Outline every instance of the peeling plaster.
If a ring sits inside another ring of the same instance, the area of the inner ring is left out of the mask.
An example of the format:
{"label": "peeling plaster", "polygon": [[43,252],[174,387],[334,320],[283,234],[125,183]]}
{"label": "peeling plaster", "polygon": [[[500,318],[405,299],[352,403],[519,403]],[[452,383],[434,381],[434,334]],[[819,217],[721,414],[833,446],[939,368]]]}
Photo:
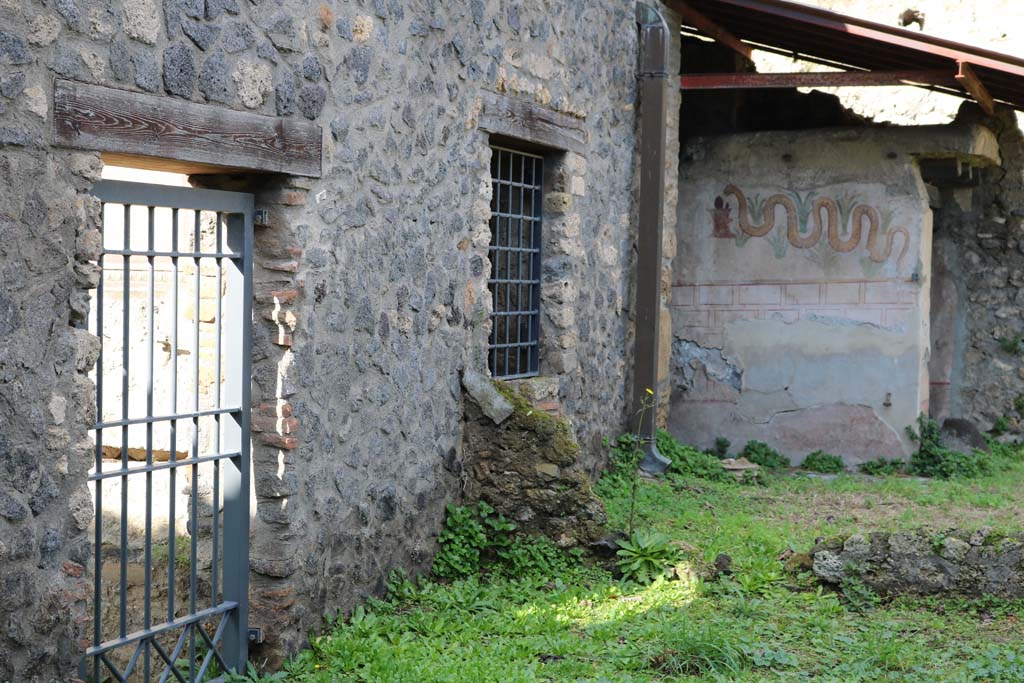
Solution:
{"label": "peeling plaster", "polygon": [[[692,386],[697,371],[702,368],[709,377],[729,386],[738,391],[742,389],[743,370],[726,359],[721,349],[709,348],[704,347],[692,341],[684,339],[678,339],[673,343],[672,354],[672,362],[681,372],[682,381],[680,385],[684,387]],[[678,378],[678,374],[672,373]]]}

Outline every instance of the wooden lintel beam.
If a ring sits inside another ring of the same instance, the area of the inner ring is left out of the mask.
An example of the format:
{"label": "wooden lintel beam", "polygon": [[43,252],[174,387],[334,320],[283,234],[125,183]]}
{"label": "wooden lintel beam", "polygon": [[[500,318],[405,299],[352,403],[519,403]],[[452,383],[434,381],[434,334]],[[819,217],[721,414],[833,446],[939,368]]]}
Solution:
{"label": "wooden lintel beam", "polygon": [[838,72],[756,73],[690,74],[682,75],[680,81],[682,90],[722,90],[811,87],[857,87],[913,85],[936,85],[956,87],[954,76],[950,71],[886,71]]}
{"label": "wooden lintel beam", "polygon": [[585,156],[587,152],[589,137],[583,120],[532,102],[483,90],[478,99],[479,106],[478,127],[491,134],[531,144],[543,148],[570,151]]}
{"label": "wooden lintel beam", "polygon": [[315,123],[294,118],[271,117],[168,97],[150,95],[58,79],[54,85],[54,138],[57,145],[121,155],[129,155],[256,171],[316,177],[321,177],[322,129]]}
{"label": "wooden lintel beam", "polygon": [[962,88],[972,96],[986,114],[993,117],[995,113],[995,108],[994,99],[969,63],[965,61],[958,61],[959,71],[955,78]]}
{"label": "wooden lintel beam", "polygon": [[728,30],[693,8],[682,0],[666,0],[667,5],[680,14],[683,23],[692,26],[716,41],[728,47],[747,59],[752,60],[753,48],[743,42]]}

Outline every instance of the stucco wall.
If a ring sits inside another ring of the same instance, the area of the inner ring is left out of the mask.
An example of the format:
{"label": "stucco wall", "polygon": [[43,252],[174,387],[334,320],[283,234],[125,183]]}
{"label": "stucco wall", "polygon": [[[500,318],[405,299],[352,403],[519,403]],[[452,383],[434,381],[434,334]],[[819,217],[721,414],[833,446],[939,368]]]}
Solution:
{"label": "stucco wall", "polygon": [[916,159],[920,155],[995,153],[994,136],[981,129],[887,129],[867,128],[785,133],[759,133],[694,140],[686,148],[680,177],[679,244],[673,279],[673,399],[670,429],[682,439],[706,447],[721,435],[740,445],[751,439],[764,440],[798,461],[811,450],[822,449],[842,455],[849,463],[908,454],[910,445],[903,429],[928,407],[929,310],[932,216]]}
{"label": "stucco wall", "polygon": [[[90,502],[84,482],[91,459],[92,387],[86,375],[95,361],[96,342],[85,330],[89,289],[97,283],[98,208],[87,191],[100,172],[100,156],[52,148],[52,79],[57,76],[272,115],[306,117],[324,127],[324,178],[281,180],[257,197],[273,219],[258,231],[254,393],[260,415],[278,432],[258,435],[254,457],[257,511],[253,522],[253,625],[265,627],[270,652],[294,651],[325,614],[347,609],[383,586],[390,569],[424,570],[429,564],[445,504],[459,494],[462,368],[484,370],[489,298],[486,291],[489,193],[487,136],[475,127],[481,88],[519,97],[583,119],[590,135],[585,153],[562,155],[553,189],[563,195],[550,217],[557,239],[544,263],[545,303],[555,308],[545,319],[545,373],[557,375],[562,412],[573,419],[589,468],[601,461],[600,439],[624,426],[633,214],[636,34],[633,2],[473,0],[465,3],[405,3],[398,0],[247,2],[232,0],[65,0],[55,3],[0,0],[0,233],[0,464],[0,589],[0,680],[63,681],[83,651],[89,620]],[[287,298],[288,321],[267,312],[278,295]]]}

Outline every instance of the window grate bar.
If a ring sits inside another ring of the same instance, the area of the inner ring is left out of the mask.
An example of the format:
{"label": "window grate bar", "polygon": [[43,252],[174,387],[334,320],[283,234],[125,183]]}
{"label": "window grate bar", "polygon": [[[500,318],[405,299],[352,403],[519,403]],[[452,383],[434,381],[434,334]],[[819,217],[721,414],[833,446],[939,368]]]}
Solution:
{"label": "window grate bar", "polygon": [[539,217],[518,213],[506,213],[497,211],[493,214],[498,217],[521,219],[530,223],[539,222],[543,219]]}
{"label": "window grate bar", "polygon": [[[124,274],[122,316],[122,397],[121,416],[124,421],[129,418],[129,355],[130,333],[130,266],[128,257],[122,257]],[[128,550],[128,496],[127,479],[122,476],[121,485],[120,554],[120,595],[119,616],[120,622],[119,635],[124,638],[127,628],[127,564],[126,557]],[[130,227],[130,215],[131,205],[125,203],[123,231],[124,246],[129,249],[131,242]],[[123,469],[127,469],[128,459],[128,426],[124,424],[121,428],[122,434],[122,447],[121,456]]]}
{"label": "window grate bar", "polygon": [[[170,435],[169,473],[168,550],[168,607],[167,618],[169,622],[174,620],[176,548],[176,505],[175,501],[177,488],[176,482],[177,468],[177,420],[171,420],[169,425]],[[173,277],[171,310],[173,315],[171,346],[171,372],[170,403],[172,412],[177,412],[178,358],[178,330],[179,260],[177,256],[171,257]],[[179,242],[179,209],[172,209],[171,242],[173,247],[177,249]]]}
{"label": "window grate bar", "polygon": [[169,421],[214,416],[219,414],[232,413],[241,413],[242,407],[231,407],[229,408],[199,410],[170,415],[165,415],[114,421],[96,424],[93,429],[99,429],[144,424],[154,422]]}
{"label": "window grate bar", "polygon": [[[523,248],[523,235],[526,191],[524,186],[520,186],[519,190],[520,196],[519,211],[521,215],[517,222],[517,241],[519,249]],[[521,345],[522,337],[521,316],[517,314],[515,318],[516,326],[516,339],[517,345]],[[516,291],[516,308],[521,310],[523,306],[522,297],[522,286],[518,281],[515,285]],[[525,171],[527,163],[527,157],[522,157],[520,163],[520,182],[525,184]],[[513,372],[517,374],[521,372],[521,354],[519,348],[517,348],[514,368]],[[516,278],[521,278],[521,255],[516,252]]]}
{"label": "window grate bar", "polygon": [[203,455],[198,457],[164,462],[159,462],[136,468],[109,470],[102,473],[97,473],[89,476],[88,481],[97,481],[120,477],[127,477],[132,475],[145,474],[167,470],[175,473],[178,468],[209,463],[219,462],[225,459],[236,458],[241,454],[237,451]]}
{"label": "window grate bar", "polygon": [[495,317],[507,316],[535,314],[540,312],[536,310],[525,310],[523,311],[500,311],[493,314]]}
{"label": "window grate bar", "polygon": [[504,246],[492,246],[488,249],[491,251],[499,251],[522,252],[537,253],[541,252],[539,248],[516,248]]}
{"label": "window grate bar", "polygon": [[499,343],[490,347],[492,348],[507,348],[517,347],[538,346],[539,342],[533,341],[535,342],[511,343]]}
{"label": "window grate bar", "polygon": [[492,180],[493,184],[515,189],[520,188],[526,190],[537,190],[541,189],[540,187],[532,184],[522,183],[518,183],[513,181],[497,180]]}
{"label": "window grate bar", "polygon": [[[152,469],[146,472],[146,489],[144,575],[145,576],[143,621],[146,629],[152,626],[152,537],[153,517],[152,513],[153,495]],[[146,408],[147,416],[153,416],[153,402],[155,331],[155,279],[154,256],[147,256],[148,293],[147,382]],[[149,206],[148,211],[147,245],[149,250],[153,250],[155,246],[155,207]],[[151,467],[153,463],[153,423],[146,423],[146,467]],[[144,681],[150,681],[151,665],[148,641],[144,641],[143,668]]]}

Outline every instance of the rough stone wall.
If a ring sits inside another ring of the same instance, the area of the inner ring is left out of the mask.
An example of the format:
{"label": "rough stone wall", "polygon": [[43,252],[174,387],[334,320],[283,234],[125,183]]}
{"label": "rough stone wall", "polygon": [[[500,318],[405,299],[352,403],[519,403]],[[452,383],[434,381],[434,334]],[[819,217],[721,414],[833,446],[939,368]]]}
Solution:
{"label": "rough stone wall", "polygon": [[809,558],[815,574],[821,581],[834,586],[841,586],[850,582],[859,582],[882,596],[915,595],[961,595],[975,598],[995,596],[1007,599],[1018,599],[1024,596],[1024,539],[1012,537],[986,529],[971,532],[922,530],[852,536],[821,542],[811,552]]}
{"label": "rough stone wall", "polygon": [[163,0],[0,0],[0,216],[5,237],[0,244],[0,463],[0,584],[8,598],[0,607],[0,680],[62,681],[80,656],[87,620],[90,500],[84,481],[91,458],[92,387],[85,376],[95,359],[95,340],[83,331],[89,288],[96,285],[96,204],[86,193],[99,172],[99,156],[49,148],[52,79],[56,76],[257,112],[317,120],[324,129],[324,177],[316,181],[293,179],[255,190],[271,224],[258,233],[254,392],[256,514],[253,524],[253,625],[266,628],[268,653],[293,652],[327,612],[346,609],[382,586],[391,568],[426,568],[445,504],[458,490],[461,407],[460,369],[484,369],[488,328],[487,259],[489,194],[487,137],[474,126],[478,92],[484,88],[535,102],[584,119],[590,136],[585,154],[563,155],[565,204],[550,216],[565,240],[545,262],[545,305],[558,300],[562,316],[545,330],[562,349],[543,369],[558,376],[561,411],[573,420],[588,469],[600,462],[600,437],[620,431],[625,417],[634,173],[636,34],[632,1],[474,0],[470,2]]}
{"label": "rough stone wall", "polygon": [[966,418],[983,430],[989,430],[995,421],[1006,415],[1013,430],[1020,431],[1022,418],[1020,397],[1024,396],[1024,366],[1013,342],[1024,338],[1024,320],[1020,312],[1024,282],[1024,138],[1012,112],[1004,110],[994,119],[987,119],[972,106],[965,106],[963,119],[982,121],[994,130],[1000,145],[1001,165],[981,173],[976,187],[946,187],[938,193],[935,212],[935,283],[933,297],[938,317],[933,334],[933,416]]}
{"label": "rough stone wall", "polygon": [[720,435],[740,444],[751,439],[763,440],[796,459],[820,448],[843,456],[849,464],[911,452],[904,430],[928,406],[929,292],[932,218],[926,189],[917,166],[917,156],[977,155],[995,159],[995,141],[987,129],[878,129],[866,128],[786,133],[759,133],[690,141],[681,176],[679,226],[680,256],[675,260],[672,430],[682,439],[707,447]]}

